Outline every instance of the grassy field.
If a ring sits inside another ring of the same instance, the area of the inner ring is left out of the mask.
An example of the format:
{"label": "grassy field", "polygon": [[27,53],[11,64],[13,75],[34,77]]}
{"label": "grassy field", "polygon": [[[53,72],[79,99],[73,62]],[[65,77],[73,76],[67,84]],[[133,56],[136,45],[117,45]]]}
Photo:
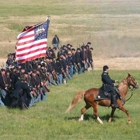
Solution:
{"label": "grassy field", "polygon": [[[134,91],[133,97],[127,102],[126,101],[125,107],[129,110],[132,122],[132,124],[128,125],[126,120],[126,116],[122,111],[116,110],[114,119],[112,123],[108,123],[107,120],[109,116],[111,109],[103,107],[99,107],[99,117],[103,120],[104,124],[103,125],[99,124],[96,120],[92,118],[93,114],[91,107],[86,113],[85,117],[83,122],[79,122],[78,119],[80,116],[80,112],[81,108],[85,105],[84,101],[78,104],[74,110],[72,110],[70,114],[65,114],[65,112],[75,93],[81,90],[85,90],[94,87],[101,87],[101,82],[100,77],[101,71],[96,71],[92,72],[87,72],[84,74],[79,75],[75,75],[73,79],[68,81],[68,84],[59,86],[51,87],[51,92],[47,96],[47,100],[43,102],[37,103],[36,106],[32,107],[27,110],[22,111],[18,109],[11,110],[6,108],[0,108],[0,140],[44,140],[67,140],[65,139],[72,140],[92,140],[90,139],[97,140],[95,139],[104,140],[120,140],[124,139],[131,140],[139,140],[140,129],[140,123],[139,119],[140,113],[139,109],[140,105],[139,99],[140,97],[139,93],[140,91],[139,89]],[[123,80],[127,76],[127,72],[130,72],[136,79],[139,75],[139,71],[134,70],[132,71],[110,71],[110,76],[114,79]],[[130,97],[130,92],[129,90],[127,98]],[[140,83],[140,78],[136,81]]]}
{"label": "grassy field", "polygon": [[140,5],[140,1],[136,0],[85,0],[70,0],[72,1],[64,0],[39,0],[41,1],[34,0],[34,2],[31,0],[18,1],[16,0],[8,0],[6,1],[0,0],[0,26],[1,30],[0,39],[0,50],[1,54],[0,57],[6,57],[8,52],[14,52],[16,41],[17,36],[22,30],[26,25],[32,25],[44,21],[49,14],[51,17],[51,22],[49,30],[48,43],[51,47],[51,42],[54,35],[56,34],[60,37],[61,45],[71,43],[76,48],[85,43],[91,41],[94,48],[94,56],[97,57],[131,57],[140,57],[140,39],[139,41],[140,35],[140,11],[139,7]]}
{"label": "grassy field", "polygon": [[[64,0],[26,0],[22,1],[12,0],[0,0],[0,30],[1,28],[0,37],[0,58],[6,58],[8,52],[14,52],[17,36],[26,25],[32,25],[44,21],[49,14],[51,17],[51,21],[49,30],[48,41],[49,46],[51,46],[51,40],[56,33],[60,37],[61,45],[69,43],[72,44],[76,48],[85,43],[91,41],[94,48],[94,57],[138,57],[140,56],[140,12],[140,0],[70,0],[72,1]],[[101,71],[87,72],[87,73],[80,75],[75,75],[73,79],[68,81],[68,84],[54,87],[51,87],[51,92],[48,94],[47,101],[36,104],[37,105],[28,109],[29,110],[22,111],[18,109],[11,110],[7,108],[0,107],[0,140],[67,140],[92,140],[120,140],[124,139],[131,140],[139,140],[140,129],[140,123],[139,119],[140,113],[139,108],[140,104],[139,99],[140,98],[139,89],[135,91],[132,99],[124,105],[129,110],[133,124],[128,125],[126,121],[126,115],[120,111],[116,111],[114,119],[112,123],[106,123],[110,113],[110,108],[99,107],[99,114],[105,125],[100,125],[97,121],[92,118],[93,113],[91,108],[85,113],[85,121],[81,122],[78,122],[78,117],[80,117],[80,110],[85,105],[83,101],[69,114],[65,114],[65,112],[74,95],[77,91],[84,90],[94,87],[101,87],[101,82],[100,77]],[[110,72],[111,77],[120,81],[126,77],[128,72],[129,72],[137,78],[139,77],[139,71],[133,70],[134,71],[116,71],[118,70]],[[127,96],[130,97],[130,91]],[[137,80],[140,84],[140,79]]]}

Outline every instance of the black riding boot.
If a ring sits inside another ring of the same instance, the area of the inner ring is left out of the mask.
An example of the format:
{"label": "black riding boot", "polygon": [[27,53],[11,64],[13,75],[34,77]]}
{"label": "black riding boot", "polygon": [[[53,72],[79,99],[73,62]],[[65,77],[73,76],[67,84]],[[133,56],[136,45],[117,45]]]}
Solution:
{"label": "black riding boot", "polygon": [[112,107],[116,107],[117,109],[118,105],[116,101],[116,95],[112,94],[111,95],[111,105]]}

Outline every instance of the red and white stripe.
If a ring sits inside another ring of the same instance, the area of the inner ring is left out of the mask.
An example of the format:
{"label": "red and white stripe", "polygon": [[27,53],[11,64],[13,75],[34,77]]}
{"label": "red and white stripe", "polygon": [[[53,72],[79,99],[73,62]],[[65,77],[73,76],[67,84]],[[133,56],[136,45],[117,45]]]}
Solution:
{"label": "red and white stripe", "polygon": [[47,38],[39,40],[35,40],[34,27],[33,27],[28,30],[23,32],[18,35],[17,40],[18,40],[16,46],[16,61],[20,62],[24,62],[32,60],[37,58],[46,56],[47,39]]}

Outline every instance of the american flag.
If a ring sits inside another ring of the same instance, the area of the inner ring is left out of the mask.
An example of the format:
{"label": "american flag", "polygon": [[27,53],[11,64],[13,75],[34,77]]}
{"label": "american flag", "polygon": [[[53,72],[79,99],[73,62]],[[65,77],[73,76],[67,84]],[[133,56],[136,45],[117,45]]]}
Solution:
{"label": "american flag", "polygon": [[20,62],[24,62],[32,60],[38,58],[46,56],[47,40],[48,31],[50,20],[48,19],[45,23],[36,25],[30,27],[26,30],[19,34],[17,38],[16,49],[16,61]]}

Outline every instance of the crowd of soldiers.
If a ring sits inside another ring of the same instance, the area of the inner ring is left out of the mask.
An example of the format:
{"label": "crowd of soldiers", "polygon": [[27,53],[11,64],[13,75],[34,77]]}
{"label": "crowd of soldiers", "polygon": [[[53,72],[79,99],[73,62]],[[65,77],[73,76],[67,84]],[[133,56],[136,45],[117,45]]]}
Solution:
{"label": "crowd of soldiers", "polygon": [[57,49],[58,48],[52,47],[54,48],[48,47],[48,48],[46,52],[46,57],[40,58],[30,61],[24,63],[20,63],[15,60],[15,53],[12,53],[8,54],[8,57],[6,63],[6,67],[1,69],[0,78],[0,106],[7,106],[11,108],[20,107],[21,109],[25,109],[29,107],[29,106],[33,106],[36,103],[41,101],[46,100],[46,98],[47,92],[51,92],[49,86],[53,85],[55,86],[63,84],[67,84],[68,80],[68,79],[72,79],[74,74],[78,74],[83,73],[89,69],[89,68],[94,69],[92,55],[93,48],[91,46],[91,42],[89,42],[85,45],[82,45],[82,46],[76,49],[70,44],[64,45]]}

